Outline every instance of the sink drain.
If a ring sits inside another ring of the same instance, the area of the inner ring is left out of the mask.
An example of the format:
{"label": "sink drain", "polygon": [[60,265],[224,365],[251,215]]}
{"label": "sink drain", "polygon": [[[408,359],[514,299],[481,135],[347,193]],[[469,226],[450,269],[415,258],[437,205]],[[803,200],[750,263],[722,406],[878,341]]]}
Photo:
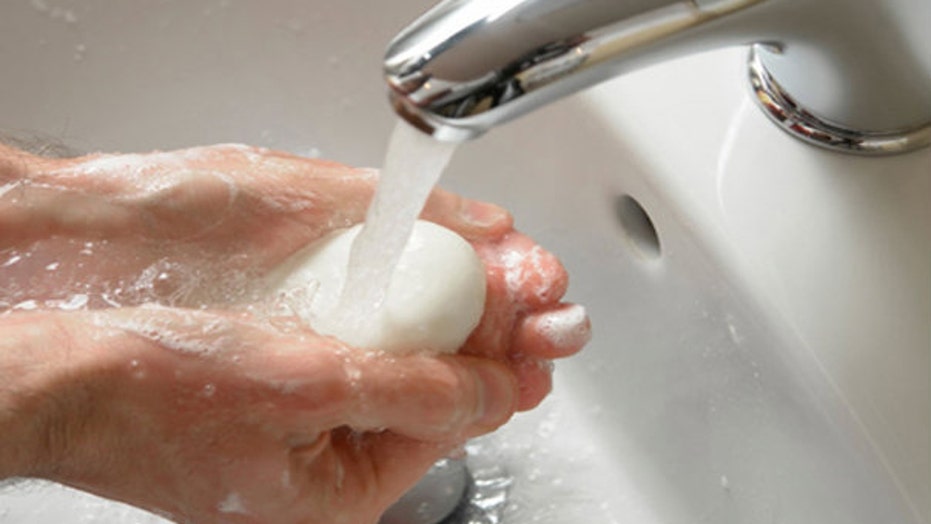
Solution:
{"label": "sink drain", "polygon": [[379,524],[438,524],[454,512],[466,495],[470,481],[464,459],[442,459],[434,464],[424,477],[381,517]]}
{"label": "sink drain", "polygon": [[504,511],[509,499],[510,488],[514,479],[503,469],[496,468],[491,470],[483,471],[477,474],[470,475],[468,488],[461,502],[447,518],[443,520],[440,524],[499,524],[503,522]]}
{"label": "sink drain", "polygon": [[466,467],[465,459],[444,459],[434,464],[425,476],[381,517],[379,524],[500,524],[513,479],[502,469],[485,470],[473,476]]}

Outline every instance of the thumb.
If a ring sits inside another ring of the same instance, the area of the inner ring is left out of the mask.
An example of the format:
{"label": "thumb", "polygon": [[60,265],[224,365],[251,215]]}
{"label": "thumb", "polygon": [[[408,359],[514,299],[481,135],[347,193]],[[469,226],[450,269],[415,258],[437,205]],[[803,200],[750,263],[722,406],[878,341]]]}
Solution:
{"label": "thumb", "polygon": [[431,194],[424,208],[421,218],[432,221],[456,232],[469,241],[488,240],[494,240],[500,238],[509,231],[513,229],[513,218],[506,210],[493,204],[472,200],[441,189],[435,189]]}

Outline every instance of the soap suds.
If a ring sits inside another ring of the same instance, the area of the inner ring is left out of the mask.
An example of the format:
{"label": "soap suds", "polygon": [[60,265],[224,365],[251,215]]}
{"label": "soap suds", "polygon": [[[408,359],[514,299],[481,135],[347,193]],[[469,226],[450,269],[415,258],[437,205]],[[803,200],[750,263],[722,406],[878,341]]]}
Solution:
{"label": "soap suds", "polygon": [[69,311],[80,310],[85,309],[88,303],[89,299],[88,295],[79,293],[79,294],[70,295],[67,299],[55,300],[50,300],[45,303],[47,308]]}
{"label": "soap suds", "polygon": [[176,315],[162,318],[156,316],[160,310],[170,315],[174,310],[160,306],[145,305],[127,316],[120,317],[104,314],[93,315],[92,320],[95,325],[121,332],[134,334],[157,343],[169,349],[187,354],[206,356],[239,346],[232,322],[221,318],[211,318],[205,319],[193,313]]}
{"label": "soap suds", "polygon": [[88,158],[76,167],[69,167],[69,171],[80,175],[93,176],[124,174],[130,173],[136,175],[140,174],[145,169],[160,164],[181,165],[176,156],[159,153],[154,153],[149,155],[135,154],[109,155],[101,155],[95,158]]}
{"label": "soap suds", "polygon": [[545,313],[538,318],[537,330],[556,348],[579,348],[589,341],[591,335],[590,324],[584,307],[577,304],[569,304],[559,309]]}
{"label": "soap suds", "polygon": [[510,298],[513,298],[517,293],[522,282],[524,254],[516,250],[509,250],[502,254],[501,258],[505,271],[505,284]]}
{"label": "soap suds", "polygon": [[[229,192],[226,199],[227,209],[235,202],[239,189],[234,180],[226,173],[210,169],[197,167],[190,162],[207,155],[205,148],[196,148],[179,152],[155,152],[144,154],[103,155],[85,160],[79,165],[49,173],[40,183],[53,187],[61,180],[69,178],[91,177],[104,183],[114,184],[114,194],[108,195],[117,202],[134,201],[140,199],[150,199],[154,196],[164,192],[181,190],[178,195],[170,195],[175,198],[179,196],[192,198],[196,198],[207,190],[215,191],[208,177],[213,178]],[[194,191],[183,191],[189,185]],[[221,216],[225,214],[212,212]]]}
{"label": "soap suds", "polygon": [[[509,298],[513,300],[529,295],[539,303],[544,303],[553,295],[556,288],[560,283],[548,277],[552,270],[546,259],[551,257],[541,246],[535,245],[529,249],[508,249],[498,256],[504,270],[504,279]],[[554,268],[559,264],[552,264]]]}

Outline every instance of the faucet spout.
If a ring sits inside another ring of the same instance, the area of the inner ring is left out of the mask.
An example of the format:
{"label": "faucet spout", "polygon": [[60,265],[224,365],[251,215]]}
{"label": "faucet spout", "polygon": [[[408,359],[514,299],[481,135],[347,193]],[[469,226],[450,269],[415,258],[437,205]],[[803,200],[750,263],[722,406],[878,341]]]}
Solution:
{"label": "faucet spout", "polygon": [[493,127],[559,98],[632,69],[686,52],[739,42],[743,36],[740,31],[702,32],[701,28],[767,0],[448,0],[433,8],[396,37],[387,50],[385,69],[392,103],[397,113],[416,127],[442,141],[461,141],[478,136]]}
{"label": "faucet spout", "polygon": [[759,103],[782,128],[820,146],[853,152],[884,154],[915,149],[931,143],[931,56],[915,52],[931,45],[931,33],[910,20],[931,16],[931,4],[925,0],[745,0],[444,0],[401,32],[389,45],[384,64],[391,103],[400,117],[441,141],[458,142],[477,137],[488,130],[567,95],[623,73],[678,56],[730,45],[754,44],[749,76]]}

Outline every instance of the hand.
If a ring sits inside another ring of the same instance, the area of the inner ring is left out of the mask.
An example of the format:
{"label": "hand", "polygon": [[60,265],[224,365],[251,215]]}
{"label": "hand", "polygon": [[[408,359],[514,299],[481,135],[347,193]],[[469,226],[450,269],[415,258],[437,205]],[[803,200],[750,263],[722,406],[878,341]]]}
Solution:
{"label": "hand", "polygon": [[458,356],[393,356],[361,352],[295,324],[256,314],[254,291],[247,284],[295,251],[332,230],[361,221],[376,180],[376,173],[254,148],[220,146],[151,155],[98,156],[62,161],[27,159],[28,169],[5,180],[7,190],[0,193],[0,233],[0,307],[24,309],[0,318],[0,330],[18,350],[8,371],[30,367],[41,345],[56,364],[26,383],[39,399],[11,411],[21,420],[41,412],[47,445],[27,455],[36,457],[7,472],[44,476],[193,522],[371,522],[436,460],[465,438],[495,429],[517,409],[535,406],[550,389],[548,359],[575,353],[587,341],[588,323],[580,307],[560,304],[567,276],[555,258],[515,231],[506,211],[436,190],[422,216],[455,230],[471,242],[488,268],[488,298],[484,317]]}

